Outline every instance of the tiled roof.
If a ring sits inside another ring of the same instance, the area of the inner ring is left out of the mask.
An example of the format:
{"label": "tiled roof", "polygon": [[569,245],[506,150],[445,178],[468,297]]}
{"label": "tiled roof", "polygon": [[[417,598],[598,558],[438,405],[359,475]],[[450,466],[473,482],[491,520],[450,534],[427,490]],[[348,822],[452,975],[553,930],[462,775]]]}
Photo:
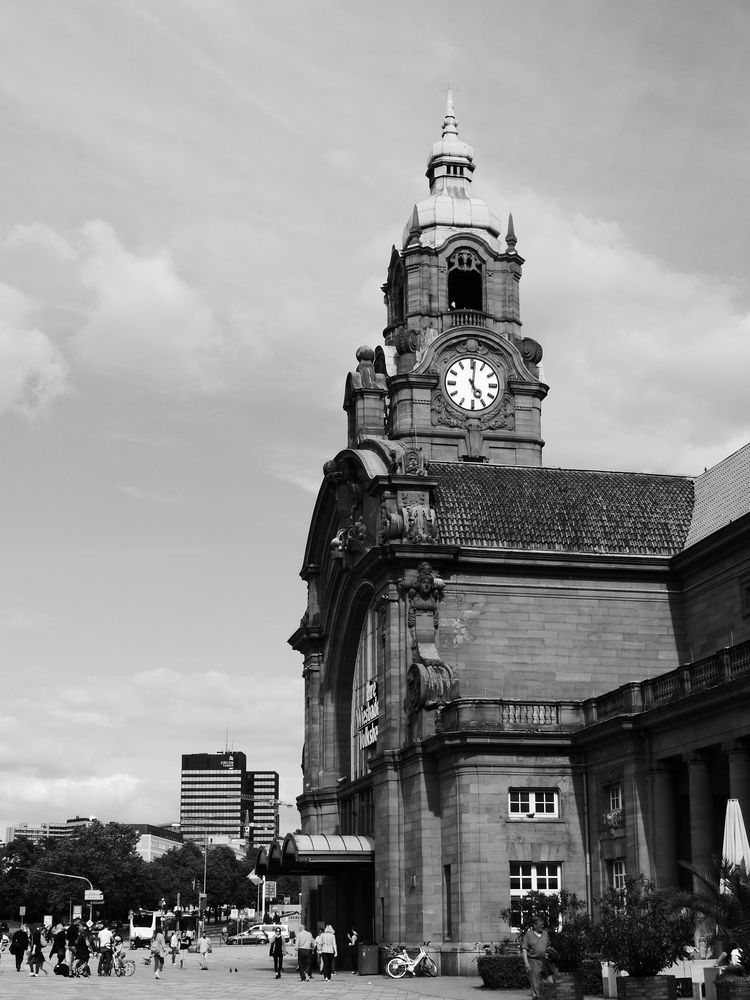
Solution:
{"label": "tiled roof", "polygon": [[692,545],[735,520],[750,512],[750,444],[749,443],[695,479],[695,504],[693,517],[685,547]]}
{"label": "tiled roof", "polygon": [[692,518],[694,483],[692,478],[623,472],[607,472],[430,462],[428,473],[438,479],[435,500],[441,543],[489,548],[588,553],[636,554],[672,556],[683,549]]}

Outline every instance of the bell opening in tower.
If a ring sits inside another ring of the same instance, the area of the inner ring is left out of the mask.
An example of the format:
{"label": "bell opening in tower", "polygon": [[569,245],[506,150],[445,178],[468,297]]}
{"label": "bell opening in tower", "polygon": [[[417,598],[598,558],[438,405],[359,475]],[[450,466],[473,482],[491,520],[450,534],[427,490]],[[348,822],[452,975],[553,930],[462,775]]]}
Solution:
{"label": "bell opening in tower", "polygon": [[483,306],[482,285],[481,275],[476,271],[466,271],[454,270],[449,273],[448,282],[448,290],[450,310],[463,310],[482,311]]}

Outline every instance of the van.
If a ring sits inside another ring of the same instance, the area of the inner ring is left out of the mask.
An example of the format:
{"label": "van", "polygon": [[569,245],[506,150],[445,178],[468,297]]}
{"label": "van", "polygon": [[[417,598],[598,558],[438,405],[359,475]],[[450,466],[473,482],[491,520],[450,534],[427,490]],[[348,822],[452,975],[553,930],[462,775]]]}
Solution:
{"label": "van", "polygon": [[140,910],[131,912],[130,921],[130,949],[136,949],[141,946],[145,947],[149,945],[155,932],[157,923],[157,911]]}

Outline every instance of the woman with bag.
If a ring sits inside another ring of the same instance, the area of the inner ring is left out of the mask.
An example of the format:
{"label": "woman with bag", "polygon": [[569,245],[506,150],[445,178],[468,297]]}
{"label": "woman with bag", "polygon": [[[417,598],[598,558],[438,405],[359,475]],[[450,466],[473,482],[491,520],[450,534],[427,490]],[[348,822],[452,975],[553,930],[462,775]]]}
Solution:
{"label": "woman with bag", "polygon": [[165,937],[160,927],[157,928],[152,938],[151,949],[154,965],[154,979],[161,979],[160,972],[163,970],[164,962],[167,952],[167,946]]}

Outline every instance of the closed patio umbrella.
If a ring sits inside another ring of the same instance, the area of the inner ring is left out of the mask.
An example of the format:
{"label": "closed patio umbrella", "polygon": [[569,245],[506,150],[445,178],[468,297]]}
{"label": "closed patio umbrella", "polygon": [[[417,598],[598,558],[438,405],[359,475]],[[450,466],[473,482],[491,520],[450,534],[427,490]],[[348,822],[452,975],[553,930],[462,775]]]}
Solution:
{"label": "closed patio umbrella", "polygon": [[[746,873],[750,873],[750,847],[739,801],[735,798],[730,798],[727,802],[723,843],[722,850],[722,860],[735,867],[744,867]],[[719,891],[725,891],[723,880]]]}

